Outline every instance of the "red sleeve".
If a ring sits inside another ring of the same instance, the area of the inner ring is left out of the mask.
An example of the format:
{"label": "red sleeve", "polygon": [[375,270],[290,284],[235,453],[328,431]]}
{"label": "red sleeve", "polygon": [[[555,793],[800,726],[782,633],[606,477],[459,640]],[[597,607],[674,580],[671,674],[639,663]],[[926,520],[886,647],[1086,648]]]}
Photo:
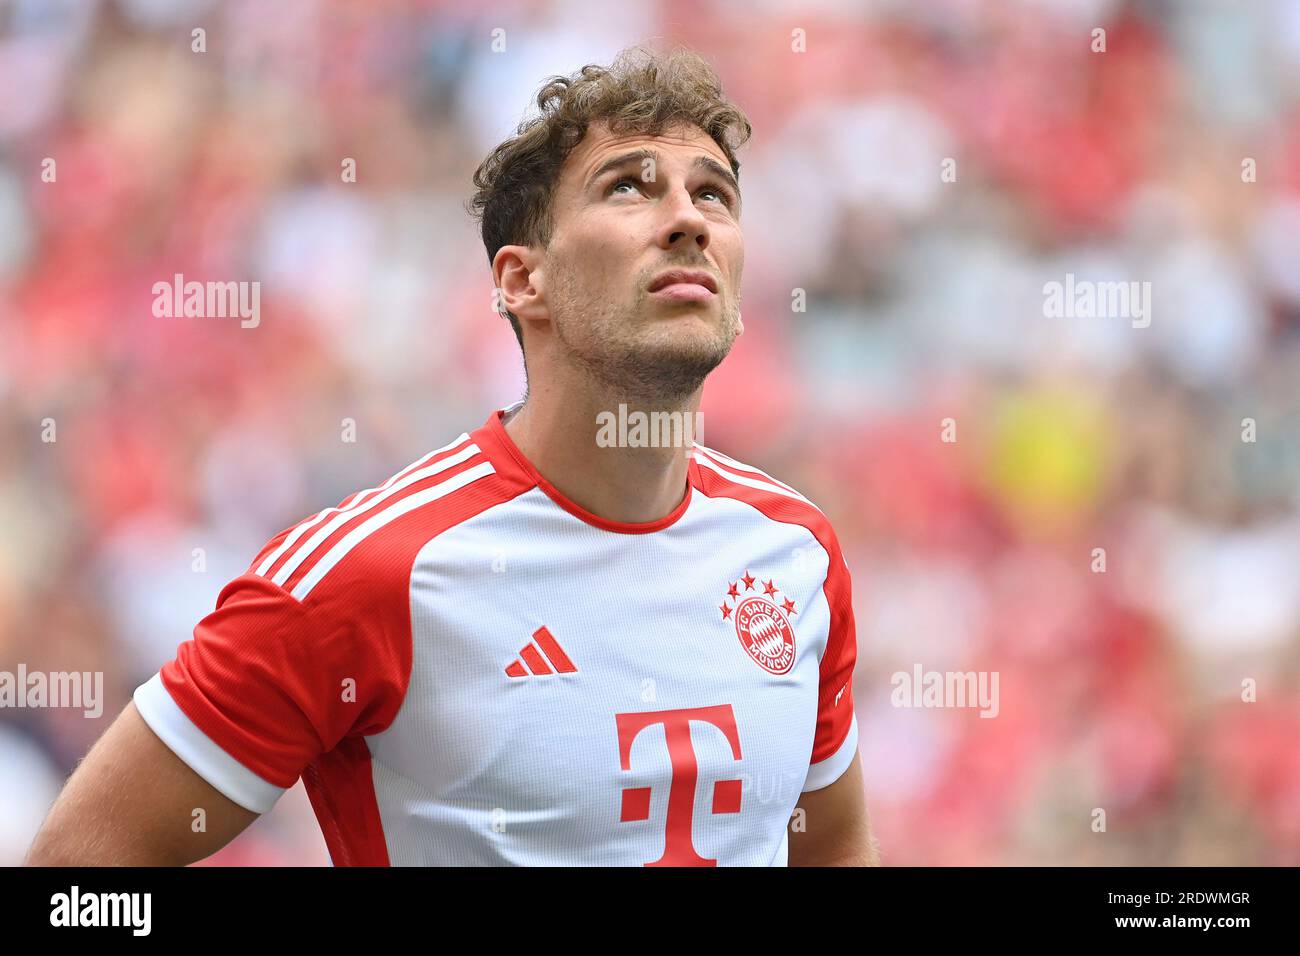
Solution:
{"label": "red sleeve", "polygon": [[321,586],[303,603],[266,578],[247,572],[223,588],[215,610],[202,619],[172,661],[134,695],[138,710],[159,736],[203,777],[240,804],[264,813],[318,755],[331,751],[347,736],[373,734],[390,724],[399,709],[409,670],[409,634],[388,633],[397,614],[380,615],[355,602],[364,600],[353,587],[339,593]]}
{"label": "red sleeve", "polygon": [[803,791],[819,789],[832,783],[847,769],[857,751],[857,726],[853,701],[853,680],[857,648],[851,578],[836,537],[829,527],[822,542],[828,553],[828,569],[823,588],[829,608],[830,618],[828,641],[820,663],[817,721],[809,772]]}

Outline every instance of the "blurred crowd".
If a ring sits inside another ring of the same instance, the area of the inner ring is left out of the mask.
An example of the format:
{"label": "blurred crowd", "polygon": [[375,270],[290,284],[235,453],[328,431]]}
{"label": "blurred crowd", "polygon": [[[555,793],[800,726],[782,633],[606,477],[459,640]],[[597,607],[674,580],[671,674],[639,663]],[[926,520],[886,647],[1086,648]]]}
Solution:
{"label": "blurred crowd", "polygon": [[[487,255],[465,208],[476,164],[521,121],[544,77],[611,59],[629,43],[684,44],[706,54],[755,128],[740,156],[745,228],[744,336],[705,388],[705,442],[802,490],[832,518],[854,577],[859,650],[855,687],[869,809],[887,864],[1300,864],[1300,5],[1286,0],[826,2],[812,5],[638,0],[632,4],[141,0],[16,0],[0,7],[0,670],[102,670],[107,686],[102,718],[64,709],[0,709],[0,864],[15,863],[74,765],[275,531],[385,477],[521,396],[523,373],[513,333],[493,309]],[[329,864],[301,785],[210,863]],[[1000,712],[893,706],[891,678],[919,664],[929,671],[997,671]],[[185,279],[261,282],[261,320],[155,317],[152,285]],[[1151,320],[1049,317],[1043,286],[1066,278],[1151,283]]]}

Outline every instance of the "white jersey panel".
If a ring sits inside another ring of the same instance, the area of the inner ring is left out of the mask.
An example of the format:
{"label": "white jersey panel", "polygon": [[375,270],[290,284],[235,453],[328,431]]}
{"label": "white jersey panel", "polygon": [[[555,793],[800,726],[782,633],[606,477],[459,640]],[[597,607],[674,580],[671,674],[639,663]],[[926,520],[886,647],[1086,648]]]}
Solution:
{"label": "white jersey panel", "polygon": [[[770,519],[745,502],[694,492],[686,512],[667,528],[644,534],[613,534],[585,523],[535,488],[440,533],[419,552],[410,576],[413,670],[399,715],[385,731],[368,738],[375,792],[390,860],[397,865],[635,865],[716,860],[719,865],[786,865],[788,821],[807,777],[817,717],[820,660],[828,639],[830,612],[823,589],[830,557],[807,528]],[[792,659],[781,645],[792,636]]]}

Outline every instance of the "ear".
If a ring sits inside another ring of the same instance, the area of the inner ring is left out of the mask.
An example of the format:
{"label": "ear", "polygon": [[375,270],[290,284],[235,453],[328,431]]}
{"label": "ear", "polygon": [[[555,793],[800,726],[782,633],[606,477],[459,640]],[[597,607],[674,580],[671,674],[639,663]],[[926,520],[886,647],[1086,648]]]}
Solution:
{"label": "ear", "polygon": [[500,248],[493,259],[492,268],[495,287],[500,290],[500,296],[503,306],[524,322],[550,319],[549,308],[546,302],[540,253],[531,246],[508,245]]}

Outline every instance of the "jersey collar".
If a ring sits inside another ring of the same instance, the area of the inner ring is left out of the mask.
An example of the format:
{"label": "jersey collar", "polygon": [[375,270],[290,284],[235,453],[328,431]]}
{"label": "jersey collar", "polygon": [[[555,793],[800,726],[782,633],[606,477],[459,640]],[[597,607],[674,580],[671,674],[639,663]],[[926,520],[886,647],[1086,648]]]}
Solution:
{"label": "jersey collar", "polygon": [[698,466],[693,458],[688,464],[686,489],[681,501],[674,510],[662,518],[651,522],[632,523],[613,521],[594,514],[568,498],[543,477],[515,444],[504,428],[504,418],[524,405],[521,401],[494,411],[483,426],[474,433],[473,439],[503,466],[517,471],[563,509],[591,526],[610,532],[626,534],[645,534],[662,530],[676,523],[688,509],[695,485],[698,479]]}

